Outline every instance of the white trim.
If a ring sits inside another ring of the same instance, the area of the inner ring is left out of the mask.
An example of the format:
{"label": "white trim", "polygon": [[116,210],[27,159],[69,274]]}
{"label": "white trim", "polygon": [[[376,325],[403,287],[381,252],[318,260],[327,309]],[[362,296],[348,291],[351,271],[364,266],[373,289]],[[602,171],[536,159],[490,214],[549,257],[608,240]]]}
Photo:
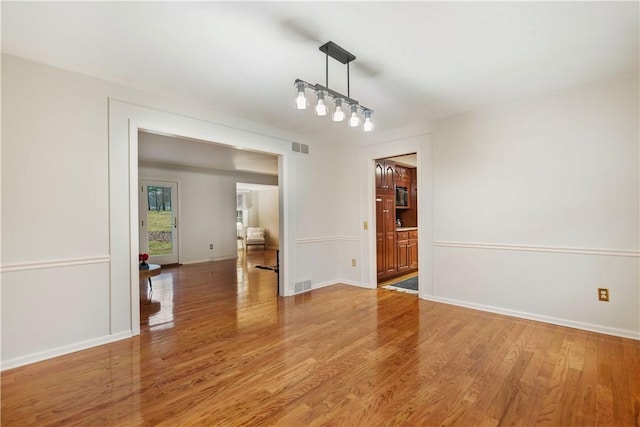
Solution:
{"label": "white trim", "polygon": [[56,268],[92,264],[101,264],[110,262],[110,256],[104,255],[105,256],[78,258],[74,258],[57,260],[53,260],[30,262],[7,264],[0,266],[0,272],[2,273],[6,272],[23,271],[42,269]]}
{"label": "white trim", "polygon": [[333,281],[319,282],[321,283],[312,284],[310,290],[313,290],[323,288],[329,286],[335,285],[341,282],[334,281],[332,280]]}
{"label": "white trim", "polygon": [[436,302],[488,312],[551,324],[615,336],[637,340],[640,340],[640,331],[636,331],[609,327],[605,326],[542,315],[490,306],[453,299],[426,295],[421,295],[420,298]]}
{"label": "white trim", "polygon": [[[138,253],[138,199],[137,195],[138,173],[138,130],[144,130],[174,136],[207,141],[218,141],[232,147],[271,153],[278,156],[278,174],[280,225],[281,268],[279,294],[283,296],[290,295],[289,279],[294,273],[294,260],[295,234],[288,231],[296,229],[295,200],[296,162],[290,148],[290,139],[264,134],[266,130],[277,131],[273,128],[264,127],[265,131],[258,132],[217,123],[211,120],[161,110],[113,98],[108,98],[109,177],[110,222],[109,231],[111,257],[110,288],[112,330],[123,330],[125,304],[128,300],[129,328],[134,336],[140,334],[139,317],[139,297],[137,260],[132,255]],[[125,290],[130,295],[125,299]]]}
{"label": "white trim", "polygon": [[133,337],[131,331],[124,331],[119,333],[91,339],[51,349],[22,356],[2,362],[0,371],[4,371],[10,369],[49,359],[82,350],[117,341]]}
{"label": "white trim", "polygon": [[431,135],[432,129],[426,129],[421,127],[419,132],[408,132],[404,135],[389,135],[387,142],[370,146],[361,147],[359,155],[359,166],[360,210],[361,214],[360,223],[368,222],[367,230],[361,225],[361,281],[367,284],[369,289],[375,289],[377,285],[376,260],[376,217],[375,160],[392,157],[409,153],[416,153],[417,161],[417,186],[419,190],[417,227],[420,231],[418,238],[418,266],[420,281],[420,288],[433,293],[433,216],[434,197],[433,192],[433,164],[432,155],[433,143]]}
{"label": "white trim", "polygon": [[451,247],[477,249],[489,249],[500,250],[523,251],[535,252],[558,253],[596,255],[608,256],[631,257],[640,257],[640,251],[613,249],[589,248],[556,247],[550,246],[518,245],[510,244],[488,243],[459,242],[443,241],[435,241],[433,246],[446,247]]}
{"label": "white trim", "polygon": [[342,279],[335,283],[338,284],[343,284],[351,286],[354,286],[366,289],[372,289],[367,283],[357,282],[355,281]]}
{"label": "white trim", "polygon": [[304,238],[296,240],[296,244],[321,243],[319,242],[349,241],[359,242],[360,238],[356,237],[346,236],[330,236],[328,237],[324,237]]}
{"label": "white trim", "polygon": [[341,284],[352,286],[361,287],[361,288],[370,289],[367,284],[362,283],[349,280],[340,279],[334,280],[312,284],[311,289],[312,290],[334,285]]}

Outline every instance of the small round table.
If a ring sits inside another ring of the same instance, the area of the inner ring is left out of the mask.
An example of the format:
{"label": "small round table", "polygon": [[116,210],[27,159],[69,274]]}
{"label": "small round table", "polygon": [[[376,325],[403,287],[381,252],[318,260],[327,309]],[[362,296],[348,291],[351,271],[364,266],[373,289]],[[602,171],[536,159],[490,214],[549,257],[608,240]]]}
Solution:
{"label": "small round table", "polygon": [[149,286],[151,290],[153,290],[152,285],[151,277],[158,276],[161,272],[161,266],[157,264],[149,264],[148,268],[144,269],[140,268],[139,271],[139,277],[141,281],[145,279],[145,278],[148,279]]}

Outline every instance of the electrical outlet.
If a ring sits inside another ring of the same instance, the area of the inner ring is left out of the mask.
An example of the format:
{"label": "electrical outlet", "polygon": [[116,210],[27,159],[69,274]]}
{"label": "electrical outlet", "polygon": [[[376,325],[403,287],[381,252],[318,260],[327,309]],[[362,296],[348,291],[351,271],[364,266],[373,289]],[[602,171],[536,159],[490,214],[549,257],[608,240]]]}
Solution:
{"label": "electrical outlet", "polygon": [[351,261],[352,267],[355,267],[356,265],[356,259],[352,259]]}
{"label": "electrical outlet", "polygon": [[598,288],[598,297],[599,301],[609,302],[609,289],[607,288]]}
{"label": "electrical outlet", "polygon": [[368,221],[364,221],[363,225],[363,229],[366,230],[368,230]]}
{"label": "electrical outlet", "polygon": [[211,251],[213,249],[213,245],[211,242],[210,247]]}

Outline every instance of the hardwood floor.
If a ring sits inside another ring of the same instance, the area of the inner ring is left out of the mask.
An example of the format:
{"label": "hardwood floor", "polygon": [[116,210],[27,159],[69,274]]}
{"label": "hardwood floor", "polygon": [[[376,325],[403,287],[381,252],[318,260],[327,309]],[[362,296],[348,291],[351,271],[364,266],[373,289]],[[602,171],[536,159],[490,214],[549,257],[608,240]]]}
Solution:
{"label": "hardwood floor", "polygon": [[[171,268],[153,279],[153,299],[141,301],[143,323],[141,336],[2,372],[2,425],[104,425],[317,426],[454,425],[467,426],[500,425],[640,425],[640,342],[470,310],[421,300],[412,295],[382,289],[370,290],[339,284],[289,298],[276,297],[275,273],[254,268],[254,264],[273,264],[274,252],[251,252],[245,265],[244,259]],[[149,290],[140,288],[145,298]]]}

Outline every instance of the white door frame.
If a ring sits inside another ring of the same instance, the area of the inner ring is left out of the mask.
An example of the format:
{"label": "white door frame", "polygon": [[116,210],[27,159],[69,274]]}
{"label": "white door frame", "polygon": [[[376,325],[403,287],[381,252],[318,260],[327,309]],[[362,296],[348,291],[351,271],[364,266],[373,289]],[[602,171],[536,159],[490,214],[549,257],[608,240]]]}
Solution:
{"label": "white door frame", "polygon": [[146,131],[171,136],[223,143],[231,147],[264,152],[278,156],[280,227],[280,271],[279,294],[285,296],[293,295],[292,278],[294,274],[293,267],[295,240],[292,230],[296,230],[294,206],[291,200],[296,188],[295,159],[292,153],[290,140],[266,135],[255,131],[241,129],[183,115],[158,110],[109,98],[109,202],[110,268],[110,293],[108,302],[110,310],[110,334],[125,334],[138,335],[140,331],[138,251],[139,246],[138,219],[138,131]]}
{"label": "white door frame", "polygon": [[418,259],[419,297],[424,299],[434,294],[433,277],[433,204],[432,151],[432,145],[430,132],[387,143],[362,148],[360,154],[360,206],[364,216],[363,220],[368,222],[367,230],[361,227],[362,239],[361,250],[363,285],[372,289],[377,288],[376,259],[376,221],[375,198],[376,194],[375,185],[375,160],[415,152],[417,156],[417,184],[419,193],[418,202]]}

